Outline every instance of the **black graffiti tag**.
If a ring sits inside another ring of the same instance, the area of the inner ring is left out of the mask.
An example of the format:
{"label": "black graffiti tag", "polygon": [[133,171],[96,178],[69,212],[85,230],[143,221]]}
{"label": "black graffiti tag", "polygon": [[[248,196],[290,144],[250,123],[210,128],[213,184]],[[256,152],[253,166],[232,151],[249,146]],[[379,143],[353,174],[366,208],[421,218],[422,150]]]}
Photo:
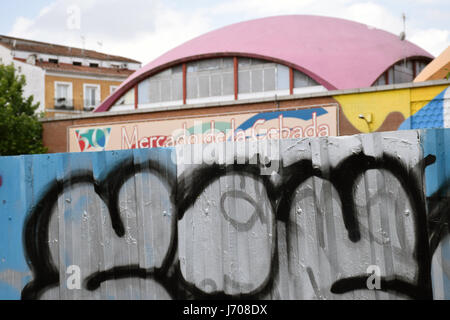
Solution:
{"label": "black graffiti tag", "polygon": [[[118,237],[125,237],[125,228],[120,216],[119,191],[127,179],[138,173],[148,170],[165,182],[171,191],[170,198],[176,210],[175,217],[172,221],[169,248],[160,267],[146,269],[136,265],[123,265],[92,273],[85,278],[83,285],[88,290],[97,290],[103,281],[125,278],[141,278],[152,279],[164,287],[173,299],[202,298],[221,299],[236,298],[261,298],[273,289],[275,276],[279,271],[276,227],[274,229],[272,254],[269,275],[259,286],[237,296],[218,291],[216,285],[205,280],[211,290],[207,293],[184,279],[177,256],[177,244],[178,240],[177,223],[194,204],[207,187],[222,177],[232,174],[258,180],[264,187],[277,223],[286,223],[286,230],[290,230],[289,213],[293,204],[296,189],[309,178],[316,177],[329,181],[337,190],[342,208],[342,216],[348,237],[353,243],[361,240],[361,232],[356,212],[355,197],[356,182],[361,175],[370,169],[387,170],[397,179],[404,190],[412,207],[416,240],[414,251],[414,257],[417,262],[418,272],[414,283],[397,276],[381,279],[382,290],[399,293],[417,299],[432,299],[430,272],[432,251],[441,238],[438,229],[439,223],[432,224],[434,230],[430,237],[431,247],[430,251],[428,231],[423,226],[428,224],[421,179],[424,168],[435,161],[434,156],[425,157],[417,168],[408,168],[401,160],[386,153],[377,159],[359,152],[344,159],[325,173],[313,165],[311,159],[303,159],[280,169],[281,182],[275,186],[268,175],[260,174],[265,167],[262,163],[252,164],[248,163],[216,164],[200,166],[189,172],[185,172],[178,179],[163,165],[152,160],[139,164],[134,163],[133,158],[128,158],[110,170],[107,176],[100,180],[94,179],[93,172],[88,170],[73,172],[65,179],[55,181],[48,187],[39,201],[31,210],[24,225],[24,244],[26,257],[34,277],[22,290],[22,299],[38,299],[44,291],[60,284],[59,273],[57,266],[51,257],[48,239],[50,219],[58,198],[66,189],[78,184],[92,184],[96,193],[107,206],[113,230]],[[255,202],[246,192],[235,190],[222,193],[220,200],[220,211],[225,219],[238,231],[247,231],[258,219],[265,222],[265,218],[259,203]],[[367,274],[338,280],[330,286],[330,292],[337,294],[366,288]],[[248,203],[253,210],[246,221],[237,221],[227,213],[226,203],[234,199],[240,199]]]}

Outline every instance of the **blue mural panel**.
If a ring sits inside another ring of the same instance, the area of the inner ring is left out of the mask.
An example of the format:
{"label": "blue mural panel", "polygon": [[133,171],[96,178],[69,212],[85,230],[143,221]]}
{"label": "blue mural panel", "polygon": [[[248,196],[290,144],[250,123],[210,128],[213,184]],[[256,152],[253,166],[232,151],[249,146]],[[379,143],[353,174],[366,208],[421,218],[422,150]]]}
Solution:
{"label": "blue mural panel", "polygon": [[447,114],[447,110],[446,106],[450,98],[450,88],[446,88],[430,101],[423,107],[412,116],[404,120],[404,122],[399,126],[399,130],[419,129],[434,128],[443,128],[447,127],[445,120],[449,121]]}

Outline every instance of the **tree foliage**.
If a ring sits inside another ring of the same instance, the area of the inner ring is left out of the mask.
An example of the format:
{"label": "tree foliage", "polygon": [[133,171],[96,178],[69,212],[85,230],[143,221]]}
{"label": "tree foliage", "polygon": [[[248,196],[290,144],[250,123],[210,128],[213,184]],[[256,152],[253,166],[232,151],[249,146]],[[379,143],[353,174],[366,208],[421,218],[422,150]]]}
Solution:
{"label": "tree foliage", "polygon": [[23,90],[26,83],[25,75],[18,76],[12,64],[7,66],[0,64],[0,156],[26,154],[46,153],[46,149],[43,145],[42,140],[42,125],[39,121],[35,112],[39,106],[39,103],[33,104],[33,95],[25,99],[23,96]]}

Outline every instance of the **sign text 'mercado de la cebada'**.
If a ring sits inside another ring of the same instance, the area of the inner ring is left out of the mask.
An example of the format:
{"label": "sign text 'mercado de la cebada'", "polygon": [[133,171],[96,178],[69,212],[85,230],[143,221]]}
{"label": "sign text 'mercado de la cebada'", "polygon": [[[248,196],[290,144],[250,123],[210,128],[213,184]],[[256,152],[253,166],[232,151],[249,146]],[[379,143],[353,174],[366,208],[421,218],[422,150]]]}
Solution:
{"label": "sign text 'mercado de la cebada'", "polygon": [[329,136],[337,136],[337,106],[290,110],[284,110],[269,112],[214,116],[168,120],[155,120],[92,126],[88,127],[69,127],[69,152],[78,152],[163,147],[169,147],[182,144],[212,143],[216,142],[270,139],[278,139]]}

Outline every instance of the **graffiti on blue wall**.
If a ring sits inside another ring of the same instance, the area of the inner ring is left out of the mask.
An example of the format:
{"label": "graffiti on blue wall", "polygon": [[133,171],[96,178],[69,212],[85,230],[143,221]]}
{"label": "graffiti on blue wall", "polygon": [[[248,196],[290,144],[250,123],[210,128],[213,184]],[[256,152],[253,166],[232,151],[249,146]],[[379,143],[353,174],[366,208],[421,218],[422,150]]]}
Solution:
{"label": "graffiti on blue wall", "polygon": [[[449,248],[448,177],[450,162],[443,148],[450,137],[450,130],[429,130],[380,133],[343,137],[314,138],[291,140],[213,144],[207,147],[209,156],[201,155],[203,161],[189,161],[186,153],[198,158],[201,153],[193,151],[197,146],[86,153],[41,155],[0,158],[0,299],[234,299],[238,298],[285,299],[449,299]],[[375,289],[368,287],[368,267],[380,268],[379,286]],[[79,286],[74,275],[80,275]]]}

